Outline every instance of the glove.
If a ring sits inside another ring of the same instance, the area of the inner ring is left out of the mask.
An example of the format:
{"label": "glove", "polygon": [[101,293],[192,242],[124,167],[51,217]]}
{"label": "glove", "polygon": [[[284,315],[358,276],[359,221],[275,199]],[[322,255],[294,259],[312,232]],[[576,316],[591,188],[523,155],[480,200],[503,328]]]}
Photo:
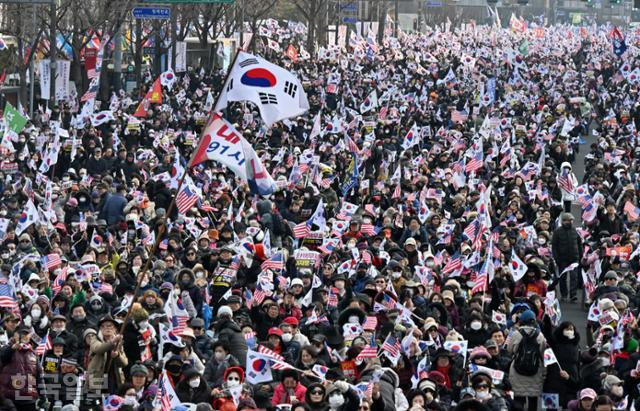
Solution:
{"label": "glove", "polygon": [[335,384],[334,385],[343,393],[347,392],[349,388],[349,384],[347,382],[343,381],[337,381],[333,383]]}
{"label": "glove", "polygon": [[30,316],[26,316],[23,320],[23,324],[27,327],[31,327],[32,320]]}

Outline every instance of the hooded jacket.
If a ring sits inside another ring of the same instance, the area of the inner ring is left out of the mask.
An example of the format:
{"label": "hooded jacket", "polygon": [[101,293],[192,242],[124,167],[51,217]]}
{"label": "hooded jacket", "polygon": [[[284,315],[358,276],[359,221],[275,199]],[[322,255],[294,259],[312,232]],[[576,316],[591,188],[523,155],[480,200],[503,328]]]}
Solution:
{"label": "hooded jacket", "polygon": [[227,318],[222,318],[214,325],[214,329],[218,337],[218,341],[221,341],[227,344],[230,349],[230,353],[239,361],[242,367],[246,367],[246,356],[248,348],[246,341],[239,325],[234,322],[234,321]]}

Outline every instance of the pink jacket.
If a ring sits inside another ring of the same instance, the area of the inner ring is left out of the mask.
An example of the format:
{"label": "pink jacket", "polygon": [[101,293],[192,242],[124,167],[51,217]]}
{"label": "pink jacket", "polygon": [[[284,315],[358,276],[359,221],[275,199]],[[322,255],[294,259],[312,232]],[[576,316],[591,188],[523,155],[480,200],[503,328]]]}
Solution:
{"label": "pink jacket", "polygon": [[[286,391],[282,383],[280,383],[275,387],[274,392],[272,399],[272,405],[275,406],[281,404],[292,404],[289,394]],[[298,383],[298,384],[294,390],[294,394],[298,402],[305,403],[306,388],[302,385]]]}

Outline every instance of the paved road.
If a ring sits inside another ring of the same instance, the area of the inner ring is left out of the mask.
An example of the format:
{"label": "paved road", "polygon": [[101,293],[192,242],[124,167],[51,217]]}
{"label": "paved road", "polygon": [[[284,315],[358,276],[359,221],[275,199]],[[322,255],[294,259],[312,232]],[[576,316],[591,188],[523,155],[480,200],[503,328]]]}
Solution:
{"label": "paved road", "polygon": [[[562,321],[571,321],[576,325],[581,335],[581,346],[585,347],[586,338],[583,336],[585,335],[587,311],[579,304],[574,304],[567,302],[561,302]],[[597,140],[592,134],[590,127],[588,136],[584,136],[585,144],[580,146],[580,151],[577,155],[573,165],[573,169],[579,183],[581,183],[585,172],[585,155],[588,154],[590,145]],[[580,205],[573,204],[572,213],[575,218],[575,225],[578,226],[582,224],[582,210]]]}

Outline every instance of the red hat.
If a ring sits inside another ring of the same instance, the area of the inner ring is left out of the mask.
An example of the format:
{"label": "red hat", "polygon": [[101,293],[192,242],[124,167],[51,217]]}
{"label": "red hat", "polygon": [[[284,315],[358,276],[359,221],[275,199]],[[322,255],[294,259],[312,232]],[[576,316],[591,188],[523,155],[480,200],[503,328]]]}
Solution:
{"label": "red hat", "polygon": [[226,380],[228,376],[231,372],[235,372],[239,374],[240,375],[241,383],[244,382],[245,374],[244,376],[244,371],[241,367],[237,366],[233,366],[228,368],[227,368],[224,373],[224,380]]}
{"label": "red hat", "polygon": [[293,326],[298,327],[299,323],[298,319],[296,317],[290,316],[288,317],[286,317],[283,321],[283,323],[288,324]]}
{"label": "red hat", "polygon": [[282,337],[282,332],[279,328],[275,327],[273,327],[268,330],[268,336],[275,335]]}

